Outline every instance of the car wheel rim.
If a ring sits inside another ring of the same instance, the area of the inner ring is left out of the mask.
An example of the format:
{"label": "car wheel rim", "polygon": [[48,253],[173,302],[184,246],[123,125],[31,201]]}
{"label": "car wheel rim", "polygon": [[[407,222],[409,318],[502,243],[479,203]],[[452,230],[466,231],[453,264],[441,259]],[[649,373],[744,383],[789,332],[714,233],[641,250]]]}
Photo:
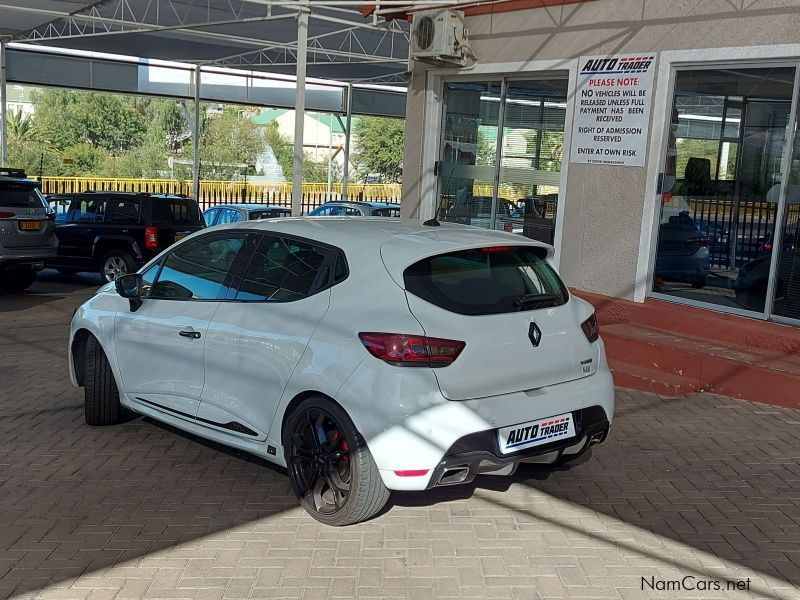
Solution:
{"label": "car wheel rim", "polygon": [[289,461],[289,466],[297,493],[307,506],[320,514],[327,515],[334,514],[343,508],[349,496],[352,478],[351,451],[345,435],[332,415],[322,409],[307,409],[296,421],[291,434]]}
{"label": "car wheel rim", "polygon": [[123,259],[119,257],[108,257],[104,266],[104,272],[106,279],[110,282],[123,275],[127,274],[127,267]]}

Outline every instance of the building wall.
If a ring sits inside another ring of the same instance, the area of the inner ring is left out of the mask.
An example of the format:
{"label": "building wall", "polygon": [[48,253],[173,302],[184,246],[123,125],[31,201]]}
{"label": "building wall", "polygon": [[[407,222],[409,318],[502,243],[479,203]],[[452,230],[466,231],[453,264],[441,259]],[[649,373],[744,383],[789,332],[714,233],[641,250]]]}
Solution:
{"label": "building wall", "polygon": [[[502,63],[562,59],[566,68],[580,56],[674,50],[800,43],[800,0],[760,0],[744,3],[720,0],[591,0],[585,2],[470,17],[466,20],[471,42],[481,64],[499,63],[498,73],[513,74]],[[632,299],[636,280],[646,181],[646,167],[621,167],[570,164],[566,189],[562,191],[564,218],[561,252],[561,271],[568,284],[592,292]],[[411,215],[418,211],[423,193],[420,189],[420,173],[433,165],[422,165],[425,70],[431,67],[419,63],[414,66],[408,97],[406,128],[407,134],[404,175],[404,214]],[[667,107],[654,104],[650,111],[664,111]],[[571,123],[566,123],[566,132],[571,131]],[[662,158],[648,156],[648,161]]]}

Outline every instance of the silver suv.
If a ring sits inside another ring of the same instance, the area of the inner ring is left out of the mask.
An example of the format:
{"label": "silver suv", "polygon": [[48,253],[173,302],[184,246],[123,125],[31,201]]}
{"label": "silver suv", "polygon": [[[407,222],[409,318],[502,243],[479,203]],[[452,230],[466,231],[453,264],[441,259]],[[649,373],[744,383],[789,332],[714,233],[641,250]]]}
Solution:
{"label": "silver suv", "polygon": [[43,268],[45,260],[54,257],[57,251],[58,243],[55,233],[54,213],[50,208],[39,190],[39,182],[27,179],[23,170],[0,168],[0,291],[22,291],[31,285],[35,279],[37,271]]}

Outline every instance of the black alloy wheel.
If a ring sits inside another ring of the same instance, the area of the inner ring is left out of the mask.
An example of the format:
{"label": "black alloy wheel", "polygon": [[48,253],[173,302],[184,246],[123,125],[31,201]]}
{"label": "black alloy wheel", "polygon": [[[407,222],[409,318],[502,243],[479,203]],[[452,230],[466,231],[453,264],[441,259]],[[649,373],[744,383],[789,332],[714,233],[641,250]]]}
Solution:
{"label": "black alloy wheel", "polygon": [[289,468],[297,485],[296,492],[306,506],[323,515],[333,515],[344,507],[350,493],[352,476],[350,447],[347,440],[335,418],[324,409],[313,407],[305,410],[302,418],[296,420],[291,434],[290,461]]}
{"label": "black alloy wheel", "polygon": [[328,398],[317,396],[304,399],[287,417],[283,429],[284,454],[291,483],[303,507],[313,518],[327,525],[342,526],[367,520],[379,512],[387,502],[389,494],[365,441],[344,409]]}

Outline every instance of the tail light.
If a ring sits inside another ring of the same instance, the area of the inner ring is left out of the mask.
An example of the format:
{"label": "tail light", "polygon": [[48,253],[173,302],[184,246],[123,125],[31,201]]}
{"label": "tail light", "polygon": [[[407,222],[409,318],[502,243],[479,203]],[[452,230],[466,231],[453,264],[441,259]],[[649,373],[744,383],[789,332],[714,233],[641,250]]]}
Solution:
{"label": "tail light", "polygon": [[488,247],[484,247],[480,249],[484,253],[500,253],[508,251],[510,248],[510,246],[492,246]]}
{"label": "tail light", "polygon": [[768,251],[771,251],[773,246],[771,242],[766,242],[764,245],[764,249]]}
{"label": "tail light", "polygon": [[399,366],[445,367],[453,363],[457,358],[465,346],[465,342],[454,340],[412,335],[393,333],[361,332],[358,336],[366,349],[374,356],[392,365]]}
{"label": "tail light", "polygon": [[55,221],[56,215],[55,211],[48,211],[47,214],[47,220],[51,221]]}
{"label": "tail light", "polygon": [[591,344],[598,340],[599,336],[599,332],[600,328],[595,314],[594,313],[580,325],[587,339]]}
{"label": "tail light", "polygon": [[145,247],[149,249],[158,249],[158,228],[153,226],[149,226],[145,228]]}
{"label": "tail light", "polygon": [[15,216],[15,213],[6,211],[0,211],[0,218],[4,219],[7,218],[11,218]]}
{"label": "tail light", "polygon": [[702,247],[706,247],[708,244],[708,237],[694,237],[688,239],[686,243],[690,246],[699,248]]}

